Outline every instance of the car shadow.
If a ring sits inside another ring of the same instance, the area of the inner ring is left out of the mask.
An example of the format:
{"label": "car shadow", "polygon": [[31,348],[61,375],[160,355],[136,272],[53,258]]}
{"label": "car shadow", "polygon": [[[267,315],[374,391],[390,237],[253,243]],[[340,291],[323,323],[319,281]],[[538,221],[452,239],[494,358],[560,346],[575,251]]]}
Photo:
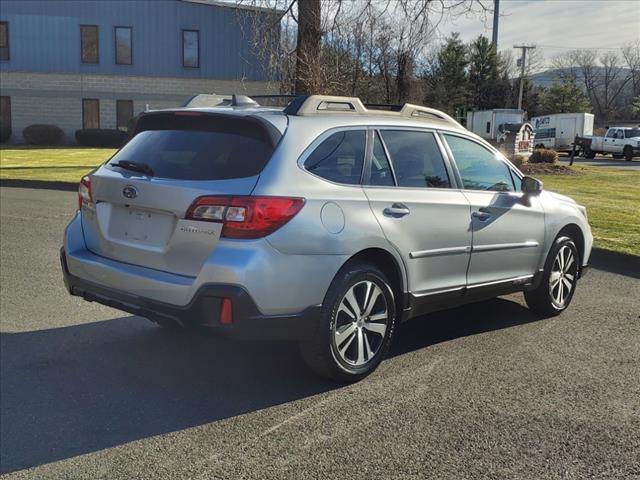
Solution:
{"label": "car shadow", "polygon": [[589,262],[592,269],[599,270],[626,276],[640,280],[640,256],[610,251],[597,248],[593,248]]}
{"label": "car shadow", "polygon": [[541,317],[519,303],[505,298],[497,298],[467,305],[451,309],[436,312],[410,320],[400,325],[398,329],[396,339],[390,350],[389,356],[396,356],[443,342],[463,337],[506,328],[541,320]]}
{"label": "car shadow", "polygon": [[[340,387],[315,376],[302,364],[296,345],[289,343],[257,343],[230,341],[220,338],[162,329],[139,317],[125,317],[49,330],[0,334],[0,361],[3,367],[0,382],[0,472],[5,473],[107,448],[143,438],[196,426],[296,400]],[[537,318],[517,303],[502,298],[435,314],[405,324],[399,330],[391,355],[398,355],[450,339],[525,323]]]}

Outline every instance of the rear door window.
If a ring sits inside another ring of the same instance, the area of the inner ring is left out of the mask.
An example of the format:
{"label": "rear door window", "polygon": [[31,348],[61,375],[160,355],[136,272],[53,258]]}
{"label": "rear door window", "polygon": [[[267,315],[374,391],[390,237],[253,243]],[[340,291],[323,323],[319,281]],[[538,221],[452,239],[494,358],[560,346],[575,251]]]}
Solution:
{"label": "rear door window", "polygon": [[258,124],[248,120],[229,117],[224,118],[202,115],[197,117],[166,115],[159,115],[141,119],[136,129],[137,133],[108,163],[113,164],[123,160],[149,165],[155,177],[184,180],[221,180],[255,176],[259,174],[269,160],[274,150],[268,135]]}
{"label": "rear door window", "polygon": [[443,158],[433,133],[429,132],[396,130],[382,130],[381,135],[389,153],[396,178],[397,185],[403,187],[450,188],[450,181]]}
{"label": "rear door window", "polygon": [[356,185],[360,184],[364,160],[366,132],[365,130],[347,130],[334,133],[324,140],[309,156],[305,161],[304,166],[306,170],[325,179],[337,183]]}

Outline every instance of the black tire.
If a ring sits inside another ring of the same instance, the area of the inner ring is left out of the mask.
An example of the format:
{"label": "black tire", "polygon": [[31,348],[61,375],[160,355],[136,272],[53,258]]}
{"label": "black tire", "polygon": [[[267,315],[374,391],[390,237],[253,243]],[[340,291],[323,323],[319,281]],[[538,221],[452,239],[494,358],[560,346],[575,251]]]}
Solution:
{"label": "black tire", "polygon": [[[576,288],[578,279],[578,268],[580,260],[578,249],[572,239],[567,236],[559,236],[555,241],[548,255],[540,283],[537,287],[524,293],[527,305],[534,312],[547,316],[554,316],[563,312],[570,304]],[[568,267],[562,268],[559,255],[561,251]],[[567,288],[567,282],[572,284],[566,296],[562,296],[562,292]],[[559,266],[563,273],[556,277]],[[571,264],[566,253],[571,252]],[[558,286],[552,286],[552,274],[554,278],[553,283]],[[560,303],[557,298],[563,299]]]}
{"label": "black tire", "polygon": [[627,161],[631,162],[633,159],[633,151],[631,146],[628,145],[624,147],[623,155],[626,161]]}
{"label": "black tire", "polygon": [[[318,329],[312,339],[299,343],[302,356],[311,369],[321,376],[336,381],[346,383],[359,381],[374,371],[386,355],[394,335],[396,320],[396,305],[392,288],[388,279],[379,269],[372,265],[360,262],[347,263],[338,273],[326,293],[320,316]],[[340,306],[347,301],[346,295],[350,292],[354,293],[358,306],[362,303],[366,310],[367,305],[365,297],[371,287],[371,293],[368,298],[373,299],[373,293],[377,293],[369,316],[352,320],[360,314],[353,315],[353,310]],[[381,315],[381,306],[386,307],[386,329],[382,334],[369,331],[373,324],[382,325],[372,318]],[[348,357],[356,349],[356,362],[360,360],[358,348],[363,348],[363,359],[367,357],[364,364],[350,363]],[[336,330],[346,331],[355,327],[355,332],[348,334],[337,346]],[[380,293],[368,284],[373,284],[379,288]],[[340,352],[338,346],[342,346],[344,353]],[[374,353],[369,358],[368,352]],[[373,314],[377,309],[378,315]]]}
{"label": "black tire", "polygon": [[595,152],[593,152],[589,146],[585,146],[583,151],[584,155],[584,158],[589,159],[594,159],[596,155]]}

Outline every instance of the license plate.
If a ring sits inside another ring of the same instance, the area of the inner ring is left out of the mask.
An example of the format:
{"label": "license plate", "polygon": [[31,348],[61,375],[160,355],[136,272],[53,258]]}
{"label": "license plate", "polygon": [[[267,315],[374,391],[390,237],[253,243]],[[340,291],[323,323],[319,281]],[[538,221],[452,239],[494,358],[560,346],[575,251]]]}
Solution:
{"label": "license plate", "polygon": [[137,210],[129,209],[129,219],[126,232],[125,233],[126,237],[132,240],[147,240],[147,221],[151,218],[151,214]]}

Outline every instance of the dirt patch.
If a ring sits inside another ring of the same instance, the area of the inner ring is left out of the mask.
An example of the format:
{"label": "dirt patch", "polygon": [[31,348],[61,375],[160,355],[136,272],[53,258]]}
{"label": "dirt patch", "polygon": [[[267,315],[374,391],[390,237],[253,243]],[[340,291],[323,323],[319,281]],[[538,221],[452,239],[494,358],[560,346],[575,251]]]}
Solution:
{"label": "dirt patch", "polygon": [[531,175],[539,174],[562,175],[581,175],[582,173],[568,166],[564,165],[545,163],[524,163],[519,168],[524,174]]}

